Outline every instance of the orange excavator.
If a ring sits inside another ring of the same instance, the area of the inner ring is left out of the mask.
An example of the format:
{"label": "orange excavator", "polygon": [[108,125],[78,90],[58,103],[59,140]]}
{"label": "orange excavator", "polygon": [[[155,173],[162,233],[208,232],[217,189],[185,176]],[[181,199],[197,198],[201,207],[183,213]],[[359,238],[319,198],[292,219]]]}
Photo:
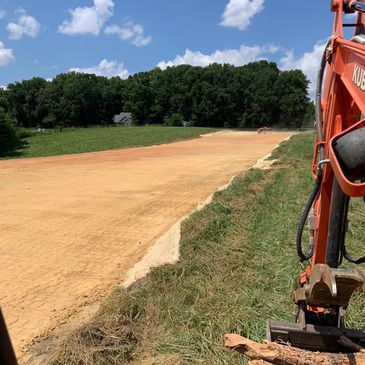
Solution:
{"label": "orange excavator", "polygon": [[[365,290],[365,269],[357,266],[365,261],[365,257],[357,258],[352,257],[346,245],[346,235],[348,227],[348,211],[350,198],[365,197],[365,3],[361,1],[347,0],[331,0],[331,9],[335,14],[333,33],[325,48],[318,75],[316,94],[316,137],[312,173],[315,184],[300,221],[296,242],[296,249],[301,261],[311,261],[311,265],[300,276],[298,287],[294,294],[294,300],[298,308],[295,324],[268,320],[268,339],[272,341],[280,340],[290,343],[294,346],[306,349],[331,352],[352,352],[354,343],[365,348],[365,332],[347,329],[345,325],[345,313],[352,295],[358,289]],[[308,250],[303,250],[302,241],[303,230],[307,223],[310,234],[310,244]],[[354,28],[353,36],[346,40],[344,36],[346,26]],[[339,268],[345,259],[355,265],[350,269]],[[348,347],[339,338],[347,338],[352,345]],[[355,18],[344,15],[356,13]],[[352,23],[344,23],[349,19],[353,19]]]}

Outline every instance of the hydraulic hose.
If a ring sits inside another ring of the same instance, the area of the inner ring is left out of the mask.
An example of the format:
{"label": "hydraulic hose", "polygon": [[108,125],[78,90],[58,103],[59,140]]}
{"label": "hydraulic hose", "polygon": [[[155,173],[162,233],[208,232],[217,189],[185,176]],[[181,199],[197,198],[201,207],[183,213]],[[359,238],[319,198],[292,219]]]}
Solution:
{"label": "hydraulic hose", "polygon": [[296,247],[297,253],[301,261],[302,262],[311,259],[314,253],[314,249],[313,245],[310,245],[306,253],[303,252],[302,243],[302,239],[304,228],[306,224],[307,219],[314,202],[318,195],[321,186],[322,180],[322,170],[319,170],[315,184],[311,194],[308,200],[302,215],[300,221],[297,234],[296,243]]}
{"label": "hydraulic hose", "polygon": [[361,264],[365,262],[365,256],[362,257],[358,259],[353,258],[347,251],[346,247],[344,244],[343,251],[343,255],[347,261],[348,261],[357,265]]}
{"label": "hydraulic hose", "polygon": [[[331,37],[327,43],[322,57],[321,62],[320,68],[317,77],[316,98],[316,102],[315,111],[316,121],[317,137],[319,142],[323,142],[323,116],[321,104],[322,98],[322,91],[323,79],[326,67],[327,59],[327,50],[331,43]],[[325,157],[325,150],[323,144],[319,144],[319,161],[323,161]]]}
{"label": "hydraulic hose", "polygon": [[[313,255],[314,251],[313,245],[310,245],[306,253],[303,252],[302,243],[302,238],[305,225],[309,214],[314,202],[318,195],[321,186],[323,174],[322,164],[319,163],[316,181],[314,187],[305,207],[304,211],[301,217],[296,238],[296,250],[301,262],[311,259]],[[318,142],[323,142],[323,116],[321,104],[322,98],[322,86],[327,60],[327,50],[331,43],[331,39],[329,39],[327,43],[322,57],[319,71],[317,76],[316,99],[316,106],[315,110],[316,120],[316,129]],[[325,157],[325,152],[324,145],[320,143],[319,146],[319,162],[324,161]]]}

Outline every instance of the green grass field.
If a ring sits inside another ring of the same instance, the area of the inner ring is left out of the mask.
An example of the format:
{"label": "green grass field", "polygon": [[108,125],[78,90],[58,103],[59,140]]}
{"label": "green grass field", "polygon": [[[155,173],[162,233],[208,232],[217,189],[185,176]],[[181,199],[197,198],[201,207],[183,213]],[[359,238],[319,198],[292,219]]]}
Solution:
{"label": "green grass field", "polygon": [[[127,291],[116,290],[105,302],[96,317],[89,323],[71,335],[58,349],[50,364],[80,365],[101,364],[245,364],[246,360],[223,347],[223,335],[228,332],[238,333],[260,342],[265,337],[266,319],[292,320],[295,312],[292,297],[299,271],[303,268],[296,256],[294,243],[300,215],[313,184],[310,174],[313,139],[313,133],[304,133],[283,144],[273,155],[279,160],[270,171],[251,170],[244,176],[238,176],[227,190],[215,194],[213,202],[202,211],[194,213],[182,226],[181,259],[180,265],[155,268],[145,282]],[[354,225],[349,234],[350,247],[356,251],[360,247],[358,239],[364,231],[364,202],[357,201],[350,217]],[[350,311],[349,324],[358,328],[365,326],[365,301],[363,295],[357,294]]]}
{"label": "green grass field", "polygon": [[186,128],[154,126],[147,126],[143,127],[121,128],[114,127],[73,129],[65,129],[61,132],[57,131],[51,131],[43,134],[39,134],[26,138],[26,146],[7,158],[22,157],[40,157],[98,151],[113,149],[137,147],[167,143],[179,140],[193,138],[197,137],[202,134],[218,131],[215,129],[190,127]]}

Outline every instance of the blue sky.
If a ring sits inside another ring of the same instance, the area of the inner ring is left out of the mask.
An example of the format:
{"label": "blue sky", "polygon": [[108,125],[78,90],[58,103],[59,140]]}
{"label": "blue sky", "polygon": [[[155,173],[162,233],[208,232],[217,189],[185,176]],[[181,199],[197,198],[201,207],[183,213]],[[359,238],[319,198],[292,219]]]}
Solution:
{"label": "blue sky", "polygon": [[162,68],[183,63],[203,66],[212,62],[225,62],[241,65],[254,60],[265,59],[276,61],[281,69],[301,68],[312,80],[315,76],[325,40],[330,35],[332,24],[332,15],[329,10],[329,0],[159,0],[3,0],[0,5],[0,85],[37,76],[49,78],[72,69],[108,76],[119,75],[124,78],[133,73],[152,69],[158,65]]}

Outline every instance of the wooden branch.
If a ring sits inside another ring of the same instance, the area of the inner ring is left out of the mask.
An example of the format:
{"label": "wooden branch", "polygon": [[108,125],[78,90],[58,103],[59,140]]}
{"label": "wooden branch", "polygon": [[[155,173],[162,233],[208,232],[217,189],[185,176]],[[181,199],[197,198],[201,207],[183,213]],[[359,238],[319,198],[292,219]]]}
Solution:
{"label": "wooden branch", "polygon": [[345,336],[341,336],[338,342],[340,344],[348,348],[352,351],[357,352],[364,352],[364,351],[363,347],[355,343],[346,337]]}
{"label": "wooden branch", "polygon": [[[229,334],[225,336],[226,341],[224,345],[228,348],[238,351],[256,362],[251,361],[250,364],[257,365],[271,364],[282,365],[311,365],[315,364],[326,365],[354,365],[365,365],[365,353],[349,354],[336,354],[315,352],[299,349],[289,346],[271,342],[260,344],[238,335],[234,334]],[[265,361],[260,363],[258,360]]]}

